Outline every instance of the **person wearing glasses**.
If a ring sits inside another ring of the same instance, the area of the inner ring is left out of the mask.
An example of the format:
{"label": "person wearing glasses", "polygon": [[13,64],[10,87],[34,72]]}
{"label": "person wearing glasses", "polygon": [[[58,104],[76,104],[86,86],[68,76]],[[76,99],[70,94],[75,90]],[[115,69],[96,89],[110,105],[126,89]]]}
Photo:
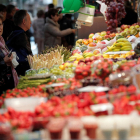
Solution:
{"label": "person wearing glasses", "polygon": [[71,33],[75,33],[75,29],[68,28],[68,29],[62,31],[59,29],[60,27],[58,23],[59,17],[60,19],[58,12],[58,10],[56,9],[50,9],[48,12],[48,17],[46,18],[46,22],[44,30],[45,34],[44,32],[44,38],[45,42],[44,40],[45,47],[49,48],[54,47],[58,45],[61,45],[61,37],[71,34]]}
{"label": "person wearing glasses", "polygon": [[12,64],[12,60],[13,58],[12,53],[10,57],[9,52],[9,51],[5,44],[5,42],[2,36],[3,30],[3,22],[2,24],[3,18],[1,14],[0,16],[0,95],[5,91],[8,89],[12,89],[17,86],[18,82],[18,77],[16,71],[13,66]]}

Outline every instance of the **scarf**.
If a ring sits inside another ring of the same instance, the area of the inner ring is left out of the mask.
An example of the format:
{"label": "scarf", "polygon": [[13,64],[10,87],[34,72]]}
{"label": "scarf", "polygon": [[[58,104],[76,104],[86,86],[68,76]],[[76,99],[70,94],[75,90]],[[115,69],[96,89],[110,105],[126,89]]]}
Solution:
{"label": "scarf", "polygon": [[[0,48],[4,54],[5,56],[9,54],[9,53],[5,46],[5,42],[2,36],[0,36]],[[18,84],[18,77],[17,73],[12,64],[11,63],[11,68],[13,76],[15,88]]]}

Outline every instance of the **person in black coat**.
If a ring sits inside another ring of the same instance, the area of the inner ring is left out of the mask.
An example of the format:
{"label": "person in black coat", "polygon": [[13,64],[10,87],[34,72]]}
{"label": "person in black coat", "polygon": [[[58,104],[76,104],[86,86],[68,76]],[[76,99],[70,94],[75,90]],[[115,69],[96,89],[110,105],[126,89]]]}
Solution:
{"label": "person in black coat", "polygon": [[11,33],[13,30],[15,26],[13,21],[9,19],[6,19],[7,11],[7,9],[5,5],[1,4],[0,5],[0,13],[3,17],[3,32],[2,36],[4,39],[6,43],[8,37]]}
{"label": "person in black coat", "polygon": [[27,58],[28,55],[32,55],[31,47],[29,38],[28,37],[26,33],[26,31],[28,31],[29,30],[31,26],[31,22],[30,17],[26,10],[19,10],[19,12],[18,10],[14,16],[14,22],[16,26],[15,28],[9,37],[7,42],[6,43],[9,49],[16,52],[18,57],[20,58],[17,60],[19,63],[19,64],[16,69],[16,70],[18,74],[19,75],[20,75],[24,76],[26,71],[26,70],[30,69],[30,68]]}
{"label": "person in black coat", "polygon": [[[72,27],[73,21],[71,19],[72,14],[71,16],[71,14],[66,14],[64,17],[63,14],[58,15],[60,16],[60,18],[58,22],[60,26],[60,30],[65,30],[69,28],[74,28]],[[75,43],[75,35],[76,34],[72,33],[66,36],[62,37],[62,41],[61,41],[63,46],[66,47],[71,50]],[[60,7],[56,8],[59,10],[62,10],[62,8]]]}
{"label": "person in black coat", "polygon": [[133,10],[130,2],[128,1],[126,1],[125,4],[125,8],[126,14],[125,19],[124,17],[121,21],[121,24],[119,26],[123,25],[124,24],[129,25],[133,25],[131,24],[137,23],[138,19],[138,17],[137,13]]}

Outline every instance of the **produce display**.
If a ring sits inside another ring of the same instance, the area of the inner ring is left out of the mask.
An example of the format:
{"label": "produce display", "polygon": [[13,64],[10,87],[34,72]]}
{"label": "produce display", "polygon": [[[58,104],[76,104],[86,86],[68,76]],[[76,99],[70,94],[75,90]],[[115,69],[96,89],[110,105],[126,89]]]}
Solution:
{"label": "produce display", "polygon": [[[7,107],[1,114],[0,112],[0,136],[5,137],[6,134],[9,140],[13,138],[17,140],[22,139],[35,139],[35,135],[40,139],[64,139],[68,140],[73,139],[93,139],[112,140],[110,139],[122,140],[133,139],[134,136],[140,138],[139,132],[140,130],[140,79],[140,48],[139,25],[137,23],[131,26],[123,25],[117,33],[112,33],[109,31],[104,31],[100,33],[90,34],[88,39],[78,39],[74,48],[70,51],[63,47],[58,46],[55,48],[46,49],[41,55],[28,56],[28,60],[30,64],[31,69],[26,71],[25,76],[20,77],[18,86],[12,90],[8,90],[0,96],[0,105],[2,109]],[[7,100],[34,99],[40,99],[41,96],[47,100],[42,100],[38,105],[32,106],[33,110],[29,110],[30,107],[25,109],[25,111],[20,111],[15,107],[9,107],[5,104]],[[115,24],[121,20],[115,17],[116,13],[122,12],[121,18],[124,15],[123,8],[118,12],[117,9],[123,1],[117,1],[113,2],[104,0],[104,1],[108,6],[106,15],[111,12],[113,5],[115,7],[110,15],[114,14],[114,18],[108,17],[107,21],[112,30],[116,25],[110,23],[111,18]],[[43,129],[46,132],[43,138],[40,134]],[[8,129],[6,132],[3,126]]]}
{"label": "produce display", "polygon": [[126,39],[125,38],[121,38],[117,40],[113,45],[109,47],[107,51],[106,51],[103,53],[111,52],[114,51],[112,52],[124,51],[128,51],[132,50],[132,46],[130,42]]}

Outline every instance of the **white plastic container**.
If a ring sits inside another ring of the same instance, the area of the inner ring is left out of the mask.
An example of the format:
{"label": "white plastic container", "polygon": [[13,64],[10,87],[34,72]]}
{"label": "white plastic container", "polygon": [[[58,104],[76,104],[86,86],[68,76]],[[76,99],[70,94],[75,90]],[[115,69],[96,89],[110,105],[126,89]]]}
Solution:
{"label": "white plastic container", "polygon": [[128,138],[128,137],[130,130],[131,124],[131,120],[130,116],[126,115],[117,115],[113,118],[115,119],[115,123],[116,129],[118,133],[119,140],[127,140]]}
{"label": "white plastic container", "polygon": [[29,97],[25,98],[19,98],[5,99],[5,102],[6,108],[11,107],[15,110],[18,111],[29,111],[33,112],[35,110],[36,106],[38,106],[40,103],[48,101],[47,100],[47,98],[39,97]]}

